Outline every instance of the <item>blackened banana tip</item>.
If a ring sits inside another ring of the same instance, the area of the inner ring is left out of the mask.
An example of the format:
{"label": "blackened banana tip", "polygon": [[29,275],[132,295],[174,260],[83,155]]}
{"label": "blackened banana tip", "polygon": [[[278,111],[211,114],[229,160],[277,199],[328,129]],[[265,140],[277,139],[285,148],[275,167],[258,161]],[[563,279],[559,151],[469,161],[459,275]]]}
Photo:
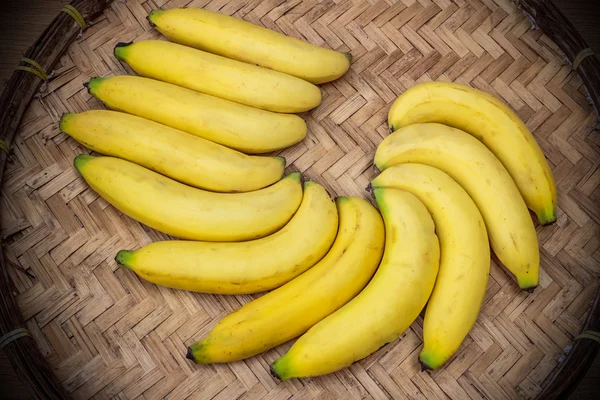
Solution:
{"label": "blackened banana tip", "polygon": [[186,359],[188,359],[193,361],[195,360],[193,355],[191,347],[189,347],[187,348]]}
{"label": "blackened banana tip", "polygon": [[119,42],[115,45],[115,49],[122,47],[125,47],[130,45],[133,44],[133,41],[129,41],[131,42]]}
{"label": "blackened banana tip", "polygon": [[272,376],[280,381],[281,381],[281,378],[280,377],[276,372],[273,367],[273,365],[271,365],[270,368],[270,372],[271,376]]}
{"label": "blackened banana tip", "polygon": [[427,370],[431,370],[432,368],[427,365],[427,364],[420,360],[419,359],[420,367],[420,371],[423,372]]}
{"label": "blackened banana tip", "polygon": [[151,17],[151,13],[147,15],[146,18],[149,23],[150,26],[154,28],[155,27],[157,26],[152,22]]}

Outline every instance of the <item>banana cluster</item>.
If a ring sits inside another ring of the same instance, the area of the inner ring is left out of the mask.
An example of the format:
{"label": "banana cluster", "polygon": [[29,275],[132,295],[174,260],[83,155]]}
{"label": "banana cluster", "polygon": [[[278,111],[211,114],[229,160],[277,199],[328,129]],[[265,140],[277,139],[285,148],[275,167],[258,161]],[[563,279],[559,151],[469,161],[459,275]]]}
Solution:
{"label": "banana cluster", "polygon": [[205,338],[189,346],[187,357],[200,364],[231,362],[251,357],[300,336],[287,353],[271,364],[271,373],[282,380],[326,374],[343,369],[399,337],[425,311],[420,362],[425,369],[438,369],[456,352],[475,323],[485,295],[490,267],[490,248],[523,289],[532,291],[538,284],[540,256],[535,228],[528,207],[543,225],[556,221],[556,186],[549,166],[532,134],[514,112],[495,97],[464,85],[444,82],[422,83],[406,91],[393,104],[387,116],[391,133],[380,143],[373,161],[381,172],[368,187],[378,210],[368,201],[357,197],[338,197],[333,201],[323,186],[292,171],[284,177],[286,162],[283,157],[260,155],[294,145],[305,138],[308,126],[298,114],[321,104],[320,84],[340,78],[350,67],[350,54],[322,48],[228,16],[200,9],[152,10],[147,20],[171,41],[151,40],[116,45],[114,55],[141,76],[93,77],[85,87],[110,109],[62,115],[59,128],[78,142],[103,156],[78,155],[73,164],[92,189],[127,216],[178,239],[152,243],[136,250],[120,250],[115,261],[149,282],[176,289],[219,294],[249,294],[270,291],[222,319]]}

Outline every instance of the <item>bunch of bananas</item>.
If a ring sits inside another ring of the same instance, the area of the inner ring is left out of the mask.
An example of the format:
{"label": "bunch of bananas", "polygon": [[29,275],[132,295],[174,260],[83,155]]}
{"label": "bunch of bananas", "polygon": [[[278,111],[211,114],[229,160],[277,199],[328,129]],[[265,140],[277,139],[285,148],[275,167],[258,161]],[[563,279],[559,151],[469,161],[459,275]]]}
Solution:
{"label": "bunch of bananas", "polygon": [[302,335],[286,354],[273,363],[270,371],[281,380],[332,373],[348,366],[398,338],[426,307],[423,331],[424,346],[419,357],[423,368],[437,369],[455,353],[475,323],[484,298],[490,267],[490,247],[522,288],[531,291],[537,286],[540,256],[535,228],[527,208],[533,211],[542,225],[556,221],[556,188],[549,165],[531,133],[515,113],[495,97],[464,85],[444,82],[422,83],[406,91],[392,105],[388,117],[391,134],[379,145],[373,161],[381,173],[368,185],[380,212],[369,201],[355,197],[337,197],[334,202],[322,186],[293,172],[284,177],[285,158],[253,155],[282,149],[304,139],[307,128],[302,118],[291,113],[307,111],[319,105],[322,93],[316,85],[340,78],[350,67],[350,54],[325,49],[225,15],[199,9],[176,9],[150,12],[148,21],[172,42],[150,40],[116,45],[115,56],[140,75],[93,78],[85,87],[113,111],[95,110],[62,116],[60,129],[88,148],[106,156],[79,155],[73,163],[91,188],[122,212],[148,226],[181,239],[152,243],[136,250],[120,250],[115,258],[119,265],[156,284],[178,289],[221,294],[248,294],[272,290],[222,319],[204,339],[189,346],[187,357],[200,364],[240,361]]}

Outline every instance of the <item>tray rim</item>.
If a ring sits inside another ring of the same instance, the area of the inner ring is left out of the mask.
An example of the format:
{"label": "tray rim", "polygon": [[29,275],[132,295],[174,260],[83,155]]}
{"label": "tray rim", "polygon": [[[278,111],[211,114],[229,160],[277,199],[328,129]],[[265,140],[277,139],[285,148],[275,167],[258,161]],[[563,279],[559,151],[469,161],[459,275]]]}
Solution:
{"label": "tray rim", "polygon": [[[35,398],[64,399],[70,397],[63,389],[31,336],[25,336],[9,343],[4,348],[16,373]],[[561,11],[549,0],[510,0],[529,17],[534,26],[539,28],[558,45],[569,63],[573,64],[583,50],[588,48],[586,42]],[[10,149],[21,120],[30,103],[44,82],[34,75],[21,70],[14,70],[0,97],[0,139]],[[591,339],[575,337],[571,350],[560,367],[538,396],[537,399],[565,399],[577,386],[592,364],[600,348],[600,343]],[[60,12],[27,51],[25,57],[35,60],[49,72],[82,30],[68,14]],[[8,263],[0,245],[0,336],[26,326],[11,289],[12,285],[8,272]],[[597,114],[600,114],[600,61],[593,55],[580,61],[577,71],[588,92]],[[73,0],[69,4],[80,11],[85,21],[91,21],[102,13],[113,0]],[[588,317],[582,326],[581,331],[600,329],[600,288],[596,292]],[[0,151],[0,179],[1,183],[9,152]]]}

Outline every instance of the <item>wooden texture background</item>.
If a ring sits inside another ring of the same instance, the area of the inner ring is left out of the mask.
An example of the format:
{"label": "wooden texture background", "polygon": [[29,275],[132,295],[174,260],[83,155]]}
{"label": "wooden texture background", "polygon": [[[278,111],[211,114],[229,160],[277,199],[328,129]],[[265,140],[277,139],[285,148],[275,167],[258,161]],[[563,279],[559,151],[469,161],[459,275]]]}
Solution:
{"label": "wooden texture background", "polygon": [[[192,1],[191,6],[206,5],[323,45],[352,51],[355,58],[350,74],[335,83],[322,86],[326,98],[321,106],[305,116],[311,132],[305,142],[283,152],[293,167],[324,183],[333,194],[365,195],[363,188],[373,175],[370,165],[375,147],[386,134],[385,119],[389,103],[408,86],[427,79],[449,79],[470,84],[503,97],[533,129],[552,164],[559,188],[560,219],[556,225],[538,229],[543,255],[542,286],[532,295],[519,291],[509,275],[494,265],[485,305],[477,327],[452,363],[436,373],[418,373],[416,359],[420,341],[420,320],[401,339],[347,370],[329,377],[278,384],[268,374],[268,363],[290,345],[232,366],[196,367],[183,359],[185,345],[202,336],[225,313],[252,299],[248,296],[229,297],[191,294],[155,287],[116,267],[112,259],[119,248],[136,247],[162,236],[119,214],[89,190],[71,167],[72,157],[84,149],[58,131],[56,122],[62,113],[101,107],[80,85],[93,76],[127,72],[111,55],[115,42],[158,37],[144,19],[149,8],[183,6],[190,1],[117,1],[69,51],[59,67],[49,95],[33,103],[16,140],[3,187],[1,209],[3,234],[11,237],[6,251],[11,261],[25,269],[11,271],[23,313],[52,366],[75,397],[157,398],[167,394],[172,398],[236,398],[282,398],[397,397],[510,398],[534,396],[577,331],[598,283],[600,257],[598,236],[600,183],[598,135],[590,132],[596,117],[587,102],[579,79],[562,60],[554,45],[539,31],[529,31],[529,23],[507,0],[330,2],[332,13],[311,1],[275,1],[254,2]],[[6,78],[24,49],[47,24],[65,1],[18,2],[2,14],[3,41],[0,76]],[[28,397],[11,386],[12,398]],[[30,28],[14,35],[24,25]]]}

